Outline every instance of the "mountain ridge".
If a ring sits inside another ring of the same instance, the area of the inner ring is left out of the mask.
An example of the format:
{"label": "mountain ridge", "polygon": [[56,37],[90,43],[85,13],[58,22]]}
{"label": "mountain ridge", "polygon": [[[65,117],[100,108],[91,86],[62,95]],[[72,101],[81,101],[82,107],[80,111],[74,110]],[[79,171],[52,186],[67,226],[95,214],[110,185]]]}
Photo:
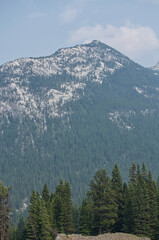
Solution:
{"label": "mountain ridge", "polygon": [[0,150],[1,156],[0,175],[5,184],[13,186],[12,200],[15,208],[19,209],[22,202],[27,199],[33,189],[41,189],[46,181],[50,190],[54,189],[61,177],[69,181],[72,188],[74,201],[80,202],[87,190],[89,181],[96,171],[105,167],[110,175],[114,163],[118,164],[124,180],[128,179],[125,173],[133,161],[140,165],[143,161],[157,178],[158,158],[159,151],[158,147],[159,135],[158,127],[159,107],[159,78],[152,69],[146,69],[114,49],[98,41],[93,42],[59,50],[49,57],[35,58],[25,58],[4,64],[0,68]]}

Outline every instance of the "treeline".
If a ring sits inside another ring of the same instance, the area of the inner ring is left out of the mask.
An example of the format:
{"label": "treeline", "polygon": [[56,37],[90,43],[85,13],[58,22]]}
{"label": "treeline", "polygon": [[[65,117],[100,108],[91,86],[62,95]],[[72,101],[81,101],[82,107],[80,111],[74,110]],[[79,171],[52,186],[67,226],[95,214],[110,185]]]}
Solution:
{"label": "treeline", "polygon": [[21,218],[16,229],[12,231],[11,238],[15,240],[38,239],[54,239],[58,233],[64,233],[68,234],[75,233],[79,233],[85,235],[96,235],[108,232],[120,232],[131,233],[140,236],[145,236],[149,237],[153,240],[159,239],[159,185],[152,178],[151,172],[147,172],[145,165],[143,164],[141,168],[133,163],[129,171],[129,179],[128,183],[122,183],[122,179],[117,165],[113,168],[111,179],[107,174],[105,169],[97,171],[95,175],[92,179],[89,185],[89,189],[80,207],[72,204],[70,186],[68,182],[63,183],[63,181],[61,180],[54,193],[49,193],[46,183],[41,194],[38,192],[33,191],[30,200],[29,211],[27,219]]}

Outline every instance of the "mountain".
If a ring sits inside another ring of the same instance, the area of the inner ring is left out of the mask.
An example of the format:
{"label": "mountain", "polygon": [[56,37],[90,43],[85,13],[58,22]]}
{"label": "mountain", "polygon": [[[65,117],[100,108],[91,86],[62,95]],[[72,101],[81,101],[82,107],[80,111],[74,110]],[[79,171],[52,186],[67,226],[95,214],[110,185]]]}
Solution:
{"label": "mountain", "polygon": [[159,71],[159,61],[156,65],[151,68],[151,69],[155,71]]}
{"label": "mountain", "polygon": [[124,180],[128,179],[125,173],[133,162],[140,164],[144,161],[155,177],[158,175],[159,137],[159,77],[155,70],[142,67],[114,49],[98,41],[94,41],[90,43],[62,49],[47,57],[33,58],[24,58],[3,64],[0,68],[0,170],[1,180],[6,184],[12,186],[12,201],[14,208],[23,211],[32,190],[42,189],[45,181],[52,192],[61,178],[68,180],[71,184],[74,201],[79,202],[86,192],[90,179],[98,169],[105,168],[110,175],[115,163],[119,166]]}

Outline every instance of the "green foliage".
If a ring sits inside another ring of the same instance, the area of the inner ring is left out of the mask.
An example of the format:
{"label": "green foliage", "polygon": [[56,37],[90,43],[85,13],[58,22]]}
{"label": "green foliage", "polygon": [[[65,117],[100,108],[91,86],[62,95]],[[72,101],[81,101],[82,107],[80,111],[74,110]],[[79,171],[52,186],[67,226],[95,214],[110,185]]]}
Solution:
{"label": "green foliage", "polygon": [[2,184],[2,182],[0,182],[0,239],[4,240],[8,240],[9,234],[9,220],[10,210],[8,204],[8,200],[10,188],[7,187]]}
{"label": "green foliage", "polygon": [[122,180],[119,169],[116,163],[115,166],[112,172],[112,180],[111,178],[112,186],[113,191],[114,189],[115,197],[115,202],[117,206],[117,218],[115,223],[113,227],[113,231],[116,232],[120,232],[122,227],[122,219],[123,203],[123,195]]}
{"label": "green foliage", "polygon": [[77,203],[76,202],[73,206],[72,212],[73,216],[74,230],[74,231],[77,235],[79,232],[79,228],[80,224],[79,220],[80,222],[80,211]]}
{"label": "green foliage", "polygon": [[140,172],[140,167],[133,163],[131,169],[130,167],[130,172],[129,177],[130,175],[129,183],[128,187],[124,186],[123,194],[123,200],[124,204],[123,211],[123,231],[131,233],[142,236],[142,235],[150,237],[152,239],[156,239],[156,233],[158,224],[158,220],[157,218],[158,214],[157,205],[157,190],[156,185],[152,177],[151,173],[147,174],[145,164],[142,165],[142,169]]}
{"label": "green foliage", "polygon": [[95,233],[96,231],[100,234],[111,230],[112,225],[114,224],[117,217],[117,206],[115,202],[115,195],[114,191],[111,186],[111,182],[104,169],[97,171],[97,172],[93,178],[90,183],[90,190],[88,193],[92,203],[92,206],[91,206],[95,221]]}
{"label": "green foliage", "polygon": [[[86,236],[99,234],[109,232],[116,232],[116,231],[134,234],[138,236],[144,236],[149,237],[153,240],[158,240],[159,232],[159,190],[158,183],[154,182],[150,170],[148,174],[144,163],[140,171],[140,167],[133,163],[130,169],[129,177],[130,175],[129,184],[124,183],[122,186],[122,179],[117,165],[116,164],[113,170],[111,179],[107,174],[105,168],[96,172],[89,185],[89,190],[84,198],[80,207],[76,204],[72,207],[70,184],[66,181],[64,184],[62,178],[55,191],[50,194],[46,184],[44,185],[41,197],[39,192],[33,191],[30,199],[29,212],[27,219],[21,218],[16,229],[12,228],[10,240],[26,240],[30,239],[49,240],[54,239],[58,233],[64,233],[68,234],[75,233],[79,233]],[[7,188],[3,186],[1,192],[2,196],[7,196],[8,192]]]}
{"label": "green foliage", "polygon": [[25,217],[21,217],[19,221],[16,229],[14,235],[13,240],[25,240],[26,238],[26,222],[24,218]]}
{"label": "green foliage", "polygon": [[87,199],[83,199],[80,209],[80,233],[83,235],[88,236],[92,234],[93,222],[93,215],[91,207],[92,203],[90,203],[90,199],[86,198]]}
{"label": "green foliage", "polygon": [[71,192],[69,183],[67,182],[65,182],[63,196],[63,200],[61,216],[61,221],[63,229],[66,234],[70,234],[74,232],[73,223],[72,206]]}
{"label": "green foliage", "polygon": [[40,197],[39,193],[35,193],[35,191],[33,191],[30,199],[30,202],[29,215],[27,219],[26,228],[26,237],[27,235],[26,239],[38,239],[39,233],[39,215],[40,205],[39,207],[40,201]]}

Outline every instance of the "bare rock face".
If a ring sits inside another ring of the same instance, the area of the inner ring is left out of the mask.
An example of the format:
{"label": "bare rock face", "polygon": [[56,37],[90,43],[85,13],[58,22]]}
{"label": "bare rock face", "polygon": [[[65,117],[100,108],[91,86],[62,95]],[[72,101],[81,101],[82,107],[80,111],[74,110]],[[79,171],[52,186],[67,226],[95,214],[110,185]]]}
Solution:
{"label": "bare rock face", "polygon": [[96,236],[83,236],[79,234],[74,234],[70,235],[60,234],[56,237],[56,240],[150,240],[149,238],[143,237],[138,237],[130,234],[122,233],[106,233],[108,234],[104,234]]}

